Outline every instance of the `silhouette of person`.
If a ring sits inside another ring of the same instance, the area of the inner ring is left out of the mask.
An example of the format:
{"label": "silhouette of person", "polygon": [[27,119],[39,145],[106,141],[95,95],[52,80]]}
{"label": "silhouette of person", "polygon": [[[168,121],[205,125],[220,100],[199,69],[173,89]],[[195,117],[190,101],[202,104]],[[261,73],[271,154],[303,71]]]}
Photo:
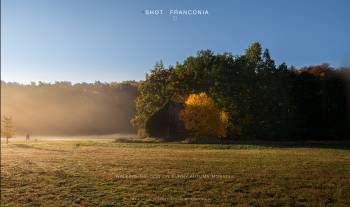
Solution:
{"label": "silhouette of person", "polygon": [[26,135],[26,141],[29,141],[30,140],[30,136],[28,132]]}

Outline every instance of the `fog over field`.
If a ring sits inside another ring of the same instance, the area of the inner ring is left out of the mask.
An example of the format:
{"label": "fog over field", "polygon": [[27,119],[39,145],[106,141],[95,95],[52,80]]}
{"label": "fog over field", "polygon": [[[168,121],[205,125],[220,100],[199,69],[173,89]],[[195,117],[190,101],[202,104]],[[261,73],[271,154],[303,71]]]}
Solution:
{"label": "fog over field", "polygon": [[130,123],[130,119],[135,115],[135,105],[134,101],[137,92],[136,83],[113,83],[109,84],[105,83],[86,84],[86,83],[73,85],[67,82],[63,82],[52,84],[40,84],[24,85],[2,82],[1,93],[1,111],[3,116],[12,116],[16,131],[16,135],[20,136],[28,133],[32,135],[56,135],[60,136],[81,135],[100,135],[118,133],[132,133],[136,131]]}

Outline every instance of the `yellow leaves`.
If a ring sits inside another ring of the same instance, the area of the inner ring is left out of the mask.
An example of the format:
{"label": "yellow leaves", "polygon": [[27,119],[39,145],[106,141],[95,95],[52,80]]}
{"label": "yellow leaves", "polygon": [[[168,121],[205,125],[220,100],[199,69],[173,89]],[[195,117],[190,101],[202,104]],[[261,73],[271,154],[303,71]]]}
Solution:
{"label": "yellow leaves", "polygon": [[220,136],[225,137],[227,134],[227,130],[229,123],[229,114],[227,112],[221,111],[220,113],[220,117],[219,134]]}
{"label": "yellow leaves", "polygon": [[207,94],[202,92],[198,94],[191,94],[185,102],[185,109],[181,112],[180,117],[184,122],[186,129],[190,131],[197,137],[225,137],[227,132],[227,128],[229,123],[229,117],[228,113],[221,110],[217,107],[215,103]]}
{"label": "yellow leaves", "polygon": [[191,94],[185,102],[187,106],[201,106],[214,107],[214,102],[211,98],[206,95],[207,94],[203,92],[199,94]]}

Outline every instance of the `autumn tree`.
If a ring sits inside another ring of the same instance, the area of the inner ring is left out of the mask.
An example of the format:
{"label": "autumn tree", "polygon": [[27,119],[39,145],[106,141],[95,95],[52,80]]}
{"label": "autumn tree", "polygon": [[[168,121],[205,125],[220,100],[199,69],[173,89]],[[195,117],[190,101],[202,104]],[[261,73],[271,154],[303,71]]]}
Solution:
{"label": "autumn tree", "polygon": [[186,101],[184,110],[180,113],[180,119],[184,122],[186,129],[190,131],[194,136],[196,138],[221,138],[226,137],[227,133],[228,123],[228,114],[225,112],[219,109],[215,103],[206,93],[203,92],[198,94],[191,94]]}
{"label": "autumn tree", "polygon": [[6,143],[8,143],[9,138],[11,138],[13,137],[15,133],[15,129],[13,123],[12,117],[10,117],[4,116],[2,120],[1,127],[1,131],[2,137],[3,135],[6,139]]}

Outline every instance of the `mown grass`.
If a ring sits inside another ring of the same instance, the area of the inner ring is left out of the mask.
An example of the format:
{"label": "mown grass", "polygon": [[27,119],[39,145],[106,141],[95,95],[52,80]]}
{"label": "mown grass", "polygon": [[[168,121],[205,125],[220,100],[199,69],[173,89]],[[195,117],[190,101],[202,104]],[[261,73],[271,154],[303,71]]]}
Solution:
{"label": "mown grass", "polygon": [[314,145],[239,144],[229,145],[184,144],[178,143],[116,143],[112,140],[57,140],[53,141],[43,140],[29,143],[19,142],[12,142],[8,145],[1,143],[1,206],[199,206],[203,205],[212,206],[350,206],[350,150],[340,145],[330,148]]}

